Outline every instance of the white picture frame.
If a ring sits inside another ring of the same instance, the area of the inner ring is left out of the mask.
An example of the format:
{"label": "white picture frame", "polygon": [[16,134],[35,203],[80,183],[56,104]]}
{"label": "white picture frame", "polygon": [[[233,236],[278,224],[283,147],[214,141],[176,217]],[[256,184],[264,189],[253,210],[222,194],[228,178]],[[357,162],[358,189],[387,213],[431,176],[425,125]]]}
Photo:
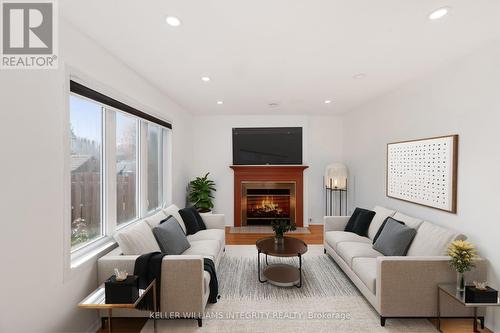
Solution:
{"label": "white picture frame", "polygon": [[458,144],[458,135],[444,136],[397,142],[387,144],[386,185],[386,196],[392,198],[418,204],[456,214],[457,206],[457,166]]}

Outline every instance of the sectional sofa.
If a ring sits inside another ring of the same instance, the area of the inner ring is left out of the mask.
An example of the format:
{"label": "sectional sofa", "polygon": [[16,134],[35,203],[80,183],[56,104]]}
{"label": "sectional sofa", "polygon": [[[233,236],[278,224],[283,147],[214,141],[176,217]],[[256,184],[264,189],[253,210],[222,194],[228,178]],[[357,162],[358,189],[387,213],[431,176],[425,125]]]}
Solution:
{"label": "sectional sofa", "polygon": [[[464,235],[436,225],[418,218],[408,216],[394,210],[378,206],[373,209],[376,213],[370,225],[367,237],[363,237],[353,233],[343,231],[350,216],[324,216],[324,243],[325,253],[331,256],[379,314],[381,319],[381,325],[384,326],[387,318],[406,317],[437,317],[437,284],[442,283],[456,283],[456,272],[449,266],[449,257],[445,256],[447,247],[450,242],[457,239],[466,239]],[[372,240],[388,215],[403,222],[408,226],[417,230],[417,234],[413,240],[406,256],[397,256],[387,257],[372,248]],[[469,317],[473,316],[472,310],[463,307],[450,298],[442,296],[441,316],[446,317]],[[476,262],[476,268],[465,276],[468,281],[478,280],[486,281],[486,262],[481,259]]]}
{"label": "sectional sofa", "polygon": [[[161,293],[159,303],[162,316],[175,318],[188,316],[198,319],[199,327],[208,300],[210,276],[204,269],[203,257],[207,257],[213,260],[217,268],[225,248],[225,229],[224,214],[207,214],[201,216],[207,228],[187,237],[191,247],[180,255],[170,255],[163,258],[162,266]],[[163,210],[122,230],[114,236],[120,246],[99,259],[97,264],[98,276],[98,284],[102,283],[114,273],[114,268],[125,270],[129,273],[133,273],[136,258],[141,254],[160,250],[151,229],[156,226],[169,215],[174,216],[179,222],[185,232],[185,227],[175,205],[171,205]],[[149,316],[149,311],[126,310],[118,309],[113,312],[113,317],[126,317]],[[102,312],[101,316],[106,317],[107,313]]]}

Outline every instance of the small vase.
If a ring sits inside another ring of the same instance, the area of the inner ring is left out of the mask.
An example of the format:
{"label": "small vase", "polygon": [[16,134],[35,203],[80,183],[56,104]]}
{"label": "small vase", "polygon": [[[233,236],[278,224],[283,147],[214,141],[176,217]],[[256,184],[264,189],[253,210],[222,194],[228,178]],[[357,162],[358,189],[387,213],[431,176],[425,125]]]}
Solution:
{"label": "small vase", "polygon": [[464,274],[459,272],[457,272],[457,274],[456,287],[458,292],[463,292],[465,289],[465,283]]}
{"label": "small vase", "polygon": [[284,243],[284,239],[283,235],[275,235],[274,240],[275,244],[278,245],[282,245]]}

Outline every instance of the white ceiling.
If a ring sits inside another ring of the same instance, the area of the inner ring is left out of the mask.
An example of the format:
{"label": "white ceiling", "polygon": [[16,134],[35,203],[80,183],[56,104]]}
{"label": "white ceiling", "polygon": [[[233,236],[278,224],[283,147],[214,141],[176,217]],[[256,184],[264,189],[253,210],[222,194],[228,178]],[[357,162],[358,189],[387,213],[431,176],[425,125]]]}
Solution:
{"label": "white ceiling", "polygon": [[[61,14],[70,22],[102,45],[192,113],[197,114],[332,114],[347,111],[358,105],[393,89],[404,82],[418,77],[452,60],[468,53],[493,39],[500,38],[500,1],[496,0],[217,0],[115,0],[73,0],[60,2]],[[429,13],[441,6],[452,6],[450,14],[437,22],[428,20]],[[182,19],[182,25],[176,29],[165,24],[166,15],[173,15]],[[366,73],[366,79],[353,79],[353,74]],[[213,80],[206,84],[199,79],[206,75]],[[271,108],[268,104],[278,102],[278,107]],[[224,100],[224,105],[217,105],[217,100]],[[332,104],[323,104],[326,99],[332,100]]]}

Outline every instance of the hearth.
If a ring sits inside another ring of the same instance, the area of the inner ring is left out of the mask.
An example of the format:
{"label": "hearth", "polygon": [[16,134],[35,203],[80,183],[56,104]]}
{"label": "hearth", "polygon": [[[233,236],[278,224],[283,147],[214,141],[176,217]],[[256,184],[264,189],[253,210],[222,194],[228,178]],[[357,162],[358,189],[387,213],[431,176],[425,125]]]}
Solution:
{"label": "hearth", "polygon": [[284,183],[280,182],[242,182],[242,221],[241,225],[270,225],[271,221],[278,219],[285,219],[295,224],[295,207],[296,203],[295,188],[295,182],[289,182]]}

